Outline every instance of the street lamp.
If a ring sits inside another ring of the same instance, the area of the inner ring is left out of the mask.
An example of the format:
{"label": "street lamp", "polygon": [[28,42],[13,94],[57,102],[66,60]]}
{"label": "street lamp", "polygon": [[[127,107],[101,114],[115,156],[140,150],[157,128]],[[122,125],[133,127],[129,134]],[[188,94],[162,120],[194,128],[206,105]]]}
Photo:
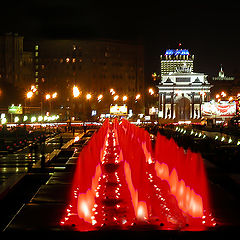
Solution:
{"label": "street lamp", "polygon": [[26,95],[29,100],[33,95],[33,92],[31,91],[29,91],[29,93],[28,91]]}
{"label": "street lamp", "polygon": [[102,96],[104,95],[100,94],[97,99],[99,103],[102,99],[104,97]]}
{"label": "street lamp", "polygon": [[227,94],[223,91],[222,90],[221,95],[222,97],[226,97]]}
{"label": "street lamp", "polygon": [[74,85],[73,88],[73,97],[75,98],[79,97],[80,93],[80,92],[77,86]]}
{"label": "street lamp", "polygon": [[26,97],[24,100],[25,104],[24,109],[24,113],[26,113],[27,109],[27,105],[26,98],[30,100],[29,101],[30,103],[30,101],[33,96],[33,91],[29,91],[26,93]]}
{"label": "street lamp", "polygon": [[139,100],[141,96],[140,94],[137,94],[135,98],[135,100]]}
{"label": "street lamp", "polygon": [[112,88],[111,87],[110,92],[113,96],[115,93],[114,89]]}
{"label": "street lamp", "polygon": [[51,107],[52,109],[51,103],[52,105],[51,100],[51,99],[55,99],[57,96],[57,92],[54,92],[52,95],[50,94],[49,93],[45,95],[45,98],[48,102],[49,100],[49,112],[51,112]]}
{"label": "street lamp", "polygon": [[129,98],[126,96],[127,95],[123,96],[123,101],[125,101]]}
{"label": "street lamp", "polygon": [[151,88],[149,88],[149,94],[152,95],[154,94],[154,90]]}
{"label": "street lamp", "polygon": [[50,94],[46,94],[45,96],[46,100],[48,100],[52,97],[51,96]]}
{"label": "street lamp", "polygon": [[31,88],[31,90],[33,93],[37,91],[37,89],[35,85],[32,85]]}
{"label": "street lamp", "polygon": [[57,96],[57,92],[55,92],[52,94],[52,98],[56,98]]}
{"label": "street lamp", "polygon": [[115,102],[119,97],[118,95],[117,95],[115,95],[113,99],[114,99]]}
{"label": "street lamp", "polygon": [[86,99],[89,100],[90,100],[92,96],[91,95],[89,92],[87,95],[86,93]]}

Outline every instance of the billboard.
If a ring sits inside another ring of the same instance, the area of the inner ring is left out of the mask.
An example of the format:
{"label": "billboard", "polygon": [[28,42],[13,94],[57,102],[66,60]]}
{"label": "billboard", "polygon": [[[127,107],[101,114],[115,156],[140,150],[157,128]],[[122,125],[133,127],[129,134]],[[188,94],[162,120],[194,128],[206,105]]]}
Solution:
{"label": "billboard", "polygon": [[21,105],[15,106],[16,105],[12,105],[8,107],[8,113],[11,114],[23,114],[23,109]]}
{"label": "billboard", "polygon": [[110,114],[115,115],[126,115],[127,113],[127,106],[123,105],[123,106],[114,105],[116,106],[110,106]]}
{"label": "billboard", "polygon": [[232,102],[224,101],[218,102],[212,101],[210,102],[203,102],[201,106],[202,116],[217,117],[232,117],[236,115],[236,102]]}

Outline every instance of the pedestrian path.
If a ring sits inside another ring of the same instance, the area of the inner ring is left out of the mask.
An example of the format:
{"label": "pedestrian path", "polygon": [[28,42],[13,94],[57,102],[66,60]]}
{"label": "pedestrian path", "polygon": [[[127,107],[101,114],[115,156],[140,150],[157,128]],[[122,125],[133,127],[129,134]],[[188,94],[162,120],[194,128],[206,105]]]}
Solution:
{"label": "pedestrian path", "polygon": [[[34,149],[32,149],[28,146],[24,147],[24,148],[19,150],[15,153],[8,153],[10,154],[0,156],[0,193],[3,192],[6,187],[6,185],[10,185],[6,182],[10,181],[12,183],[13,183],[12,179],[15,179],[16,182],[18,178],[20,181],[22,177],[23,176],[39,161],[41,156],[40,145],[36,145],[38,146]],[[53,152],[57,149],[59,149],[60,144],[59,139],[59,135],[57,135],[46,140],[45,145],[46,145],[45,152],[46,156],[50,156],[52,152]],[[63,143],[67,143],[69,140],[73,138],[73,137],[72,133],[60,133],[63,137]]]}
{"label": "pedestrian path", "polygon": [[[28,230],[55,230],[59,228],[59,222],[68,201],[70,190],[71,192],[71,186],[75,165],[73,161],[69,161],[70,156],[75,155],[76,158],[75,150],[76,147],[81,148],[85,143],[88,139],[82,140],[83,133],[76,133],[76,131],[74,136],[72,133],[66,133],[63,135],[64,143],[62,147],[69,145],[67,149],[63,149],[58,156],[51,161],[46,165],[46,171],[49,176],[48,181],[39,188],[37,192],[33,195],[30,201],[24,204],[18,213],[16,214],[5,228],[5,231]],[[53,168],[55,171],[48,172],[49,168]],[[78,141],[74,140],[77,136]],[[71,140],[72,145],[68,144]],[[32,174],[40,174],[34,172]],[[68,141],[64,140],[68,139]]]}

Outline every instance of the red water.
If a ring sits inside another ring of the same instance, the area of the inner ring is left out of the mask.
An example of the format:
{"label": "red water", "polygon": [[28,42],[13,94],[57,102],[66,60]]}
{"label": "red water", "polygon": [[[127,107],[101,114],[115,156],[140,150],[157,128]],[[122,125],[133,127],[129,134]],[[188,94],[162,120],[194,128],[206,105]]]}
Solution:
{"label": "red water", "polygon": [[78,160],[74,178],[71,201],[60,225],[82,231],[87,231],[105,228],[113,228],[128,229],[139,227],[143,225],[151,225],[158,229],[204,230],[217,225],[210,210],[207,181],[203,160],[200,154],[194,153],[189,150],[185,153],[174,141],[158,134],[154,150],[148,132],[124,120],[120,123],[115,119],[113,123],[106,121],[81,152]]}

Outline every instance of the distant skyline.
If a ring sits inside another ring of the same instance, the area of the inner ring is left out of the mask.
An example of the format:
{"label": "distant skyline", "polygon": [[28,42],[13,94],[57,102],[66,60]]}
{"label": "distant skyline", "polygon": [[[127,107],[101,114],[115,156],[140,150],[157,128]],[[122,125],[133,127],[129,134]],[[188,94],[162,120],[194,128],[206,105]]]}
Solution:
{"label": "distant skyline", "polygon": [[0,24],[0,33],[12,32],[16,32],[28,39],[35,38],[108,38],[130,40],[139,40],[143,42],[145,47],[146,66],[149,72],[153,71],[160,72],[160,61],[159,56],[164,53],[167,48],[176,48],[181,41],[183,48],[189,49],[190,53],[195,55],[194,71],[207,73],[210,77],[217,76],[221,63],[226,75],[233,75],[240,78],[240,59],[239,55],[240,51],[239,33],[240,25],[239,14],[240,6],[231,4],[196,3],[186,4],[182,2],[174,5],[161,4],[156,1],[139,2],[131,1],[126,2],[121,1],[108,4],[103,1],[95,1],[53,0],[49,1],[43,0],[37,0],[29,2],[19,1],[14,4],[10,2],[1,7]]}

